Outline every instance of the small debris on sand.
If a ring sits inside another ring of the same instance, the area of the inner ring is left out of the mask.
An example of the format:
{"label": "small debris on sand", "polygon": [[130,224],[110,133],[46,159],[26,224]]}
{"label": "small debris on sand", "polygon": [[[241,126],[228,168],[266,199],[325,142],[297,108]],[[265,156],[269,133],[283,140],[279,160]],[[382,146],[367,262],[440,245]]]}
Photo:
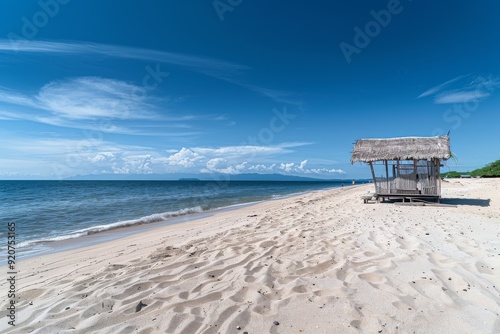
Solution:
{"label": "small debris on sand", "polygon": [[136,307],[136,313],[142,310],[143,306],[144,307],[148,305],[144,303],[143,304],[142,299]]}

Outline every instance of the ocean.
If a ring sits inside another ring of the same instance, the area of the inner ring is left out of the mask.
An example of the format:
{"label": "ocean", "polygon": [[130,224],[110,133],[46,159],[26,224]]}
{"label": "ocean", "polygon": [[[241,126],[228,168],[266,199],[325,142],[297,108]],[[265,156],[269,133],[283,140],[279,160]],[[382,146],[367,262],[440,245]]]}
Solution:
{"label": "ocean", "polygon": [[[73,249],[87,236],[107,236],[103,241],[123,236],[128,227],[137,226],[152,228],[159,224],[176,223],[194,218],[202,213],[207,214],[214,210],[228,208],[317,190],[340,187],[341,181],[233,181],[229,182],[207,181],[0,181],[0,219],[2,223],[0,227],[0,249],[5,250],[7,243],[8,223],[14,222],[16,227],[16,258],[25,258],[53,251],[55,246],[71,239]],[[134,229],[135,234],[142,229]]]}

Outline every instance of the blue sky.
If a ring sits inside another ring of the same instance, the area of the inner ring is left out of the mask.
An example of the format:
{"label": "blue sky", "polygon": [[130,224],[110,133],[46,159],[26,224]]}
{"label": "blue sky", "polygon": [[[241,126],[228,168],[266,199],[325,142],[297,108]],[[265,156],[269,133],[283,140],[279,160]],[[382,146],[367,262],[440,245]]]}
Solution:
{"label": "blue sky", "polygon": [[500,158],[498,149],[500,142],[500,23],[497,18],[500,6],[497,1],[308,1],[258,1],[239,0],[193,1],[96,1],[46,0],[27,2],[8,0],[0,3],[0,179],[58,179],[82,174],[276,173],[323,178],[370,178],[369,168],[361,164],[349,165],[350,154],[355,139],[438,135],[450,132],[452,149],[458,158],[458,165],[449,161],[445,169],[472,170]]}

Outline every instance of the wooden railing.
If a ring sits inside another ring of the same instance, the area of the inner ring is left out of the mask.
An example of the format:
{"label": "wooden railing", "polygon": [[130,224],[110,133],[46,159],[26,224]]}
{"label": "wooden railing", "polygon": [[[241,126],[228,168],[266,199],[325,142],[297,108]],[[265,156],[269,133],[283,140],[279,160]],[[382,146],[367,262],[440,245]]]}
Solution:
{"label": "wooden railing", "polygon": [[376,178],[376,190],[377,194],[384,194],[407,195],[421,195],[440,196],[440,180],[436,180],[433,178],[423,178],[419,181],[416,179],[406,178]]}

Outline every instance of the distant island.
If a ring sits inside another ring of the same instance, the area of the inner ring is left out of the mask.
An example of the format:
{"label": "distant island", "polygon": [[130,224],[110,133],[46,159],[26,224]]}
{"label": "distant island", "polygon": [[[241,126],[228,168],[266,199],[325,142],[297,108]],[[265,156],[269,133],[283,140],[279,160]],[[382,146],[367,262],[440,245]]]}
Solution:
{"label": "distant island", "polygon": [[485,167],[468,172],[450,171],[445,173],[441,173],[441,178],[458,178],[466,176],[467,177],[500,177],[500,160],[496,161],[486,165]]}

